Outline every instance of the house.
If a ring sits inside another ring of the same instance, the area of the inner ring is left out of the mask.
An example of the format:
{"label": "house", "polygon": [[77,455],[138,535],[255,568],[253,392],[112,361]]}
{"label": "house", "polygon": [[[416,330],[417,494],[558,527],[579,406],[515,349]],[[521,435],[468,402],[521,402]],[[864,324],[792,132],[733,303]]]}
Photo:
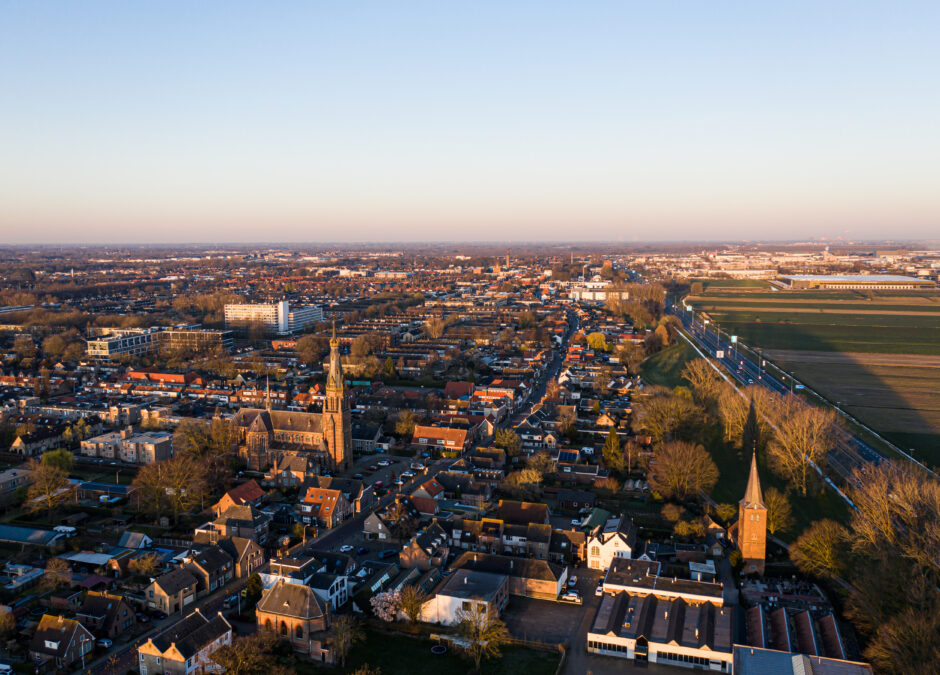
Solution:
{"label": "house", "polygon": [[455,570],[464,569],[504,575],[508,577],[508,594],[555,600],[561,594],[568,576],[568,568],[541,560],[535,560],[487,553],[465,552],[452,563],[451,568]]}
{"label": "house", "polygon": [[419,532],[404,545],[399,555],[399,563],[402,568],[416,568],[423,571],[427,571],[433,567],[442,567],[446,562],[450,550],[447,532],[435,521],[426,528]]}
{"label": "house", "polygon": [[19,488],[29,485],[32,481],[31,477],[32,472],[27,469],[28,464],[22,464],[16,467],[0,471],[0,504],[4,504],[12,499],[15,491]]}
{"label": "house", "polygon": [[370,425],[360,422],[353,422],[351,425],[351,432],[354,452],[358,454],[372,454],[376,452],[377,446],[382,437],[382,427],[379,425]]}
{"label": "house", "polygon": [[199,581],[193,572],[184,568],[178,568],[156,578],[144,591],[146,603],[148,608],[162,611],[168,615],[178,612],[182,612],[183,608],[195,600]]}
{"label": "house", "polygon": [[431,478],[418,486],[412,493],[413,497],[427,498],[428,499],[437,500],[443,498],[445,491],[443,485],[434,478]]}
{"label": "house", "polygon": [[331,610],[335,611],[345,604],[349,598],[348,576],[344,574],[336,574],[325,572],[317,572],[306,583]]}
{"label": "house", "polygon": [[497,615],[501,613],[508,601],[509,578],[505,575],[466,569],[459,569],[447,576],[432,593],[430,598],[422,605],[420,619],[425,622],[447,625],[457,625],[462,619],[462,612],[471,611],[480,606],[486,611],[493,609]]}
{"label": "house", "polygon": [[625,516],[609,518],[603,525],[598,525],[591,530],[586,541],[588,567],[592,569],[609,569],[613,558],[632,558],[637,546],[637,529],[634,523]]}
{"label": "house", "polygon": [[186,675],[196,672],[224,672],[212,659],[211,655],[221,647],[232,643],[232,627],[220,612],[210,619],[205,616],[198,609],[156,636],[150,638],[143,644],[138,647],[138,667],[140,675]]}
{"label": "house", "polygon": [[328,528],[334,527],[353,515],[353,506],[342,492],[336,489],[312,488],[307,489],[300,506],[301,518],[304,523],[315,524]]}
{"label": "house", "polygon": [[553,529],[551,535],[548,559],[554,563],[570,565],[585,559],[586,543],[586,536],[584,532],[577,530],[561,530]]}
{"label": "house", "polygon": [[491,493],[490,485],[484,482],[476,481],[471,475],[446,471],[438,473],[435,479],[444,489],[444,498],[453,499],[465,504],[479,508],[484,508],[490,499]]}
{"label": "house", "polygon": [[45,614],[41,619],[29,646],[29,659],[38,669],[49,664],[54,664],[55,669],[70,670],[81,660],[84,669],[84,658],[90,655],[94,648],[95,639],[91,632],[76,620]]}
{"label": "house", "polygon": [[320,465],[304,452],[292,451],[284,451],[274,454],[272,465],[266,472],[263,481],[266,485],[282,488],[297,487],[318,474]]}
{"label": "house", "polygon": [[242,506],[247,505],[259,507],[266,494],[266,493],[258,484],[255,480],[251,480],[226,492],[218,502],[212,507],[213,511],[217,517],[221,517],[230,506]]}
{"label": "house", "polygon": [[214,521],[199,527],[196,531],[217,532],[220,537],[241,537],[250,539],[262,546],[267,540],[271,517],[248,504],[239,506],[230,506]]}
{"label": "house", "polygon": [[352,504],[354,512],[358,514],[370,507],[374,500],[374,493],[371,488],[367,488],[361,480],[350,478],[323,476],[315,476],[303,486],[305,487],[316,487],[340,491],[346,499]]}
{"label": "house", "polygon": [[136,623],[136,617],[134,609],[126,602],[122,596],[108,593],[89,591],[76,614],[77,620],[90,631],[99,637],[105,637],[113,639],[119,635],[133,628]]}
{"label": "house", "polygon": [[201,594],[209,594],[231,581],[234,576],[234,563],[232,557],[217,545],[203,545],[189,554],[184,560],[183,568],[189,570],[198,580],[197,591]]}
{"label": "house", "polygon": [[468,442],[468,431],[464,429],[416,425],[413,434],[411,443],[425,450],[437,449],[443,451],[450,451],[460,454],[466,449]]}
{"label": "house", "polygon": [[558,491],[556,500],[559,508],[571,511],[580,511],[583,509],[594,508],[596,501],[596,497],[595,493],[589,491],[563,488]]}
{"label": "house", "polygon": [[363,522],[363,533],[366,539],[386,540],[396,538],[408,538],[422,515],[409,499],[398,495],[393,503],[381,510],[369,514]]}
{"label": "house", "polygon": [[234,577],[241,579],[246,578],[263,566],[265,561],[264,550],[255,542],[250,539],[239,537],[222,537],[216,542],[219,548],[226,552],[232,560],[234,565]]}
{"label": "house", "polygon": [[549,524],[549,510],[547,504],[525,502],[509,500],[499,500],[497,507],[493,516],[507,523],[525,525],[536,523]]}
{"label": "house", "polygon": [[275,586],[265,591],[255,610],[258,629],[289,643],[294,650],[303,654],[317,662],[326,663],[334,663],[334,652],[327,642],[328,631],[331,624],[330,610],[310,587],[297,584],[278,582]]}

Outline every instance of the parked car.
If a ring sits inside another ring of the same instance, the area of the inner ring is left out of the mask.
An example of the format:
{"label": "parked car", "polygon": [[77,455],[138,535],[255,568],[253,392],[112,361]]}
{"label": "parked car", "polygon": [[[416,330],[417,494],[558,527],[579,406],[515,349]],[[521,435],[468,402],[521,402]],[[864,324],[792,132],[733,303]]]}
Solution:
{"label": "parked car", "polygon": [[377,464],[382,467],[386,467],[391,465],[392,461],[385,459],[378,461]]}
{"label": "parked car", "polygon": [[603,582],[602,582],[597,585],[597,586],[595,590],[595,596],[602,596],[604,592]]}
{"label": "parked car", "polygon": [[560,601],[579,605],[582,604],[582,599],[580,595],[577,591],[568,591],[560,596]]}
{"label": "parked car", "polygon": [[345,545],[340,546],[339,551],[343,553],[347,553],[352,551],[354,550],[354,546],[347,544],[343,544]]}
{"label": "parked car", "polygon": [[567,580],[567,584],[569,587],[573,587],[577,585],[578,577],[575,575],[570,575]]}
{"label": "parked car", "polygon": [[411,463],[410,467],[412,470],[419,471],[424,471],[425,469],[425,465],[421,463],[417,462],[413,462],[415,463]]}
{"label": "parked car", "polygon": [[577,527],[578,527],[582,524],[582,520],[577,518],[573,518],[575,519],[571,519],[571,525]]}
{"label": "parked car", "polygon": [[111,639],[105,638],[99,638],[96,642],[96,646],[102,649],[110,649],[113,644]]}
{"label": "parked car", "polygon": [[401,477],[406,479],[410,479],[414,477],[416,475],[411,471],[407,471],[407,470],[403,472],[402,471]]}
{"label": "parked car", "polygon": [[361,473],[355,473],[353,476],[353,478],[357,479],[361,479],[363,478],[363,474]]}
{"label": "parked car", "polygon": [[367,467],[370,472],[374,472],[378,470],[378,466],[376,465],[370,465]]}
{"label": "parked car", "polygon": [[226,597],[223,604],[225,608],[230,608],[236,606],[238,602],[238,596],[234,595]]}

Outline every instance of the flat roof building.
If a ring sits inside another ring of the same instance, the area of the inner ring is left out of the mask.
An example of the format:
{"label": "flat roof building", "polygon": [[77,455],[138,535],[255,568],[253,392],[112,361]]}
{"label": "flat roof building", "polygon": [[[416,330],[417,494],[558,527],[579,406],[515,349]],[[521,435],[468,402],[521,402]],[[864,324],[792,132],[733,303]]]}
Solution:
{"label": "flat roof building", "polygon": [[937,284],[932,281],[899,275],[874,275],[852,274],[850,275],[782,275],[777,278],[782,281],[792,290],[841,289],[872,289],[921,290],[937,288]]}
{"label": "flat roof building", "polygon": [[258,323],[270,328],[279,334],[288,334],[301,330],[310,325],[323,321],[323,313],[321,308],[315,305],[291,310],[287,299],[276,303],[234,304],[226,304],[224,310],[226,326]]}

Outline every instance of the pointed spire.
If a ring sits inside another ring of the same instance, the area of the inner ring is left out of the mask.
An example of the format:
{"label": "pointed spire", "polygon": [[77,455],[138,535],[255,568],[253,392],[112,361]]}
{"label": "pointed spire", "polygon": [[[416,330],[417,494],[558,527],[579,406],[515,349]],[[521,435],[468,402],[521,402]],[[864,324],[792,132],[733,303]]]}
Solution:
{"label": "pointed spire", "polygon": [[269,375],[266,375],[266,386],[265,405],[265,409],[269,411],[271,410],[270,388]]}
{"label": "pointed spire", "polygon": [[749,477],[744,498],[741,500],[741,504],[744,508],[753,507],[764,507],[756,460],[756,453],[753,453]]}
{"label": "pointed spire", "polygon": [[333,336],[330,341],[331,350],[330,359],[330,370],[327,380],[327,391],[337,391],[343,389],[343,377],[341,361],[341,356],[339,350],[339,341],[336,337],[335,328],[335,319],[333,325]]}

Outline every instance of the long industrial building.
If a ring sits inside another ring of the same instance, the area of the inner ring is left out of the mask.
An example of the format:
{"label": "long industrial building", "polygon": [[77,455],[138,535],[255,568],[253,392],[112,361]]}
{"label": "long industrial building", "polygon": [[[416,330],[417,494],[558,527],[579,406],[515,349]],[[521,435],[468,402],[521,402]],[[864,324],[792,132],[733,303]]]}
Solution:
{"label": "long industrial building", "polygon": [[846,290],[864,289],[869,290],[885,289],[892,290],[927,290],[937,288],[937,284],[931,280],[899,275],[856,275],[782,275],[777,278],[792,290],[813,290],[817,289]]}

